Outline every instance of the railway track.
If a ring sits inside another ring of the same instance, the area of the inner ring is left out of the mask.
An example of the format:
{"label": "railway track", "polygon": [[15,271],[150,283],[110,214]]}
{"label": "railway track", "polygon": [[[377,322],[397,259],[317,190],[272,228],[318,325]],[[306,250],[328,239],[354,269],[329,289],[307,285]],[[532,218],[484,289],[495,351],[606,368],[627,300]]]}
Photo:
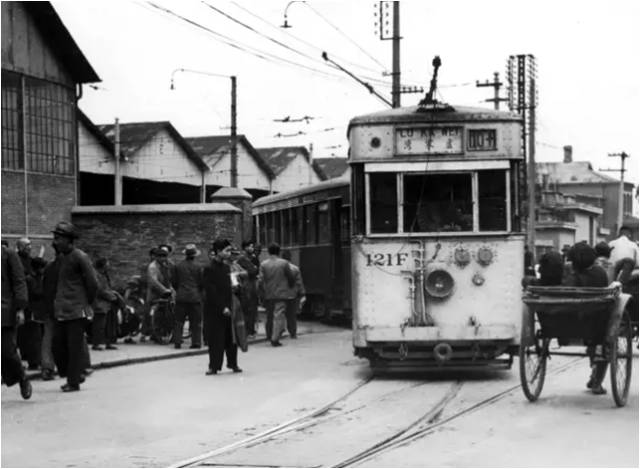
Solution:
{"label": "railway track", "polygon": [[[252,467],[345,467],[358,465],[382,453],[427,436],[441,426],[477,410],[496,403],[521,387],[518,383],[482,399],[463,406],[447,415],[446,410],[451,407],[466,382],[460,381],[424,381],[388,380],[370,377],[361,381],[347,392],[319,409],[288,421],[245,439],[176,463],[170,467],[232,467],[237,466]],[[563,364],[548,372],[550,376],[567,371],[581,359],[575,359]],[[330,453],[318,454],[318,448],[331,449]]]}

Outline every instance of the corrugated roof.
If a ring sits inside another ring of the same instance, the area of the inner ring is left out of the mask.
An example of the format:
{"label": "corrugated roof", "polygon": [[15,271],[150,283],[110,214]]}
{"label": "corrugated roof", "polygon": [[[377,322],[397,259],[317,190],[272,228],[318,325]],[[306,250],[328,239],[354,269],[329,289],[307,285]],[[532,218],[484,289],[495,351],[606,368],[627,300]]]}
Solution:
{"label": "corrugated roof", "polygon": [[[231,140],[230,135],[215,135],[211,136],[185,137],[186,141],[206,164],[212,167],[221,159],[226,152],[230,152]],[[256,163],[265,173],[272,180],[274,176],[273,171],[257,150],[251,145],[246,136],[241,134],[237,136],[238,143],[244,146],[247,151],[253,158]]]}
{"label": "corrugated roof", "polygon": [[65,66],[76,83],[85,83],[100,82],[100,79],[82,52],[51,4],[50,2],[40,1],[32,2],[20,2],[32,17],[37,27],[57,57]]}
{"label": "corrugated roof", "polygon": [[284,147],[257,148],[257,150],[270,167],[276,176],[280,174],[289,164],[299,156],[303,156],[308,163],[309,159],[309,151],[303,146],[288,146]]}
{"label": "corrugated roof", "polygon": [[329,158],[314,158],[313,163],[316,167],[317,165],[316,171],[320,170],[325,177],[324,179],[329,179],[336,178],[342,176],[346,172],[349,167],[347,158],[335,157]]}
{"label": "corrugated roof", "polygon": [[[122,157],[132,157],[160,131],[166,130],[178,144],[187,155],[189,159],[193,161],[200,170],[204,171],[208,171],[208,166],[173,126],[169,121],[160,121],[156,122],[120,123],[120,149]],[[113,143],[115,139],[115,124],[103,124],[96,127]]]}
{"label": "corrugated roof", "polygon": [[599,183],[619,182],[619,181],[606,175],[600,174],[594,171],[589,161],[577,161],[568,163],[560,162],[544,162],[536,163],[536,170],[539,183],[543,181],[543,175],[547,174],[549,182],[562,184]]}

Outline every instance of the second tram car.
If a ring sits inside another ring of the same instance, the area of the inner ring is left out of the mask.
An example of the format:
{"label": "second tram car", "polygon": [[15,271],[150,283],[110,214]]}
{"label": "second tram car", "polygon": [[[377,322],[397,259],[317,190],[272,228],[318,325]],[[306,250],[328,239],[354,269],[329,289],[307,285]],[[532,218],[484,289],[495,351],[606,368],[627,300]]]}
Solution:
{"label": "second tram car", "polygon": [[522,189],[519,176],[523,158],[521,147],[522,119],[516,114],[476,108],[454,107],[434,101],[430,104],[394,109],[353,118],[349,126],[352,215],[351,275],[352,284],[353,338],[356,355],[368,358],[374,366],[405,365],[468,367],[481,366],[510,367],[519,341],[521,321],[521,288],[525,239],[520,220]]}
{"label": "second tram car", "polygon": [[315,317],[327,318],[338,315],[350,317],[351,306],[350,302],[351,290],[350,267],[350,181],[333,180],[320,183],[283,193],[262,197],[254,203],[252,210],[257,241],[265,247],[274,242],[291,251],[293,263],[300,267],[305,286],[307,300],[302,313]]}

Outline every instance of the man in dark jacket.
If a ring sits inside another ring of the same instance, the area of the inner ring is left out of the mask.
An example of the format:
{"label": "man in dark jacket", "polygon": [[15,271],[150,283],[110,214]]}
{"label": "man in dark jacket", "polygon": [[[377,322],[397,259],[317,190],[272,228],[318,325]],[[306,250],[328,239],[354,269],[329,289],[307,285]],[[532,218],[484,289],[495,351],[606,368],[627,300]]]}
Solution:
{"label": "man in dark jacket", "polygon": [[117,340],[117,331],[118,327],[117,312],[117,306],[124,310],[124,302],[121,296],[112,288],[109,273],[109,264],[108,259],[101,257],[96,260],[95,265],[96,275],[98,283],[98,287],[95,299],[92,306],[94,315],[92,325],[92,350],[103,350],[102,344],[105,344],[107,350],[114,350],[118,348],[114,344]]}
{"label": "man in dark jacket", "polygon": [[22,264],[27,284],[30,303],[24,310],[25,316],[24,324],[18,326],[17,333],[17,342],[19,351],[22,359],[28,361],[28,370],[38,370],[40,363],[40,346],[42,338],[40,325],[34,320],[31,302],[35,293],[31,290],[34,271],[32,266],[31,247],[31,242],[27,237],[22,237],[16,243],[16,250]]}
{"label": "man in dark jacket", "polygon": [[2,379],[9,387],[19,382],[21,395],[24,399],[30,399],[32,391],[31,385],[24,372],[20,358],[17,352],[16,341],[16,328],[19,323],[24,321],[23,309],[27,306],[28,300],[27,288],[23,269],[20,261],[16,253],[11,251],[6,247],[2,245],[1,264],[1,328],[2,332],[1,361],[1,371]]}
{"label": "man in dark jacket", "polygon": [[234,340],[233,327],[231,315],[233,291],[231,281],[231,270],[228,262],[231,256],[232,248],[230,242],[224,238],[214,241],[212,249],[214,256],[209,266],[205,267],[203,273],[203,281],[205,296],[204,315],[208,316],[205,322],[207,341],[209,352],[209,365],[206,375],[214,375],[222,369],[223,355],[226,354],[227,367],[237,373],[243,371],[238,367],[237,358],[238,347]]}
{"label": "man in dark jacket", "polygon": [[58,259],[59,265],[58,279],[54,302],[55,327],[53,348],[58,368],[59,374],[67,377],[67,383],[60,388],[65,392],[79,391],[80,384],[83,380],[82,374],[86,358],[84,348],[86,344],[84,334],[86,320],[93,316],[91,305],[95,298],[98,286],[96,275],[88,255],[79,249],[74,247],[74,242],[78,237],[75,227],[71,223],[65,222],[59,222],[53,231],[54,236],[53,245],[59,255]]}
{"label": "man in dark jacket", "polygon": [[176,292],[175,317],[175,323],[173,337],[175,349],[181,348],[184,323],[186,317],[188,317],[191,334],[191,344],[190,348],[195,349],[201,348],[202,329],[202,268],[196,263],[195,258],[200,255],[200,252],[195,244],[191,243],[186,245],[184,252],[185,258],[174,267],[174,272],[172,276],[173,286]]}

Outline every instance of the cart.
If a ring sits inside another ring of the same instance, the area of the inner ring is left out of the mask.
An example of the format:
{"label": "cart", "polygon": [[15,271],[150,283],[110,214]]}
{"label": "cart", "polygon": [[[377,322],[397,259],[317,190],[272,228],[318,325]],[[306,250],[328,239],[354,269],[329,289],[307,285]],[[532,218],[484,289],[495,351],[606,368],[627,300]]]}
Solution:
{"label": "cart", "polygon": [[[524,295],[523,321],[519,351],[520,380],[524,394],[532,402],[537,400],[543,388],[548,358],[552,355],[579,356],[589,357],[592,362],[608,362],[610,366],[611,387],[614,400],[618,407],[626,405],[632,372],[633,359],[632,346],[632,326],[626,306],[630,296],[621,292],[621,284],[614,283],[610,287],[602,288],[574,287],[546,287],[528,286]],[[585,353],[573,352],[562,352],[562,346],[587,346]],[[557,339],[559,351],[550,351],[549,345],[552,339]]]}

